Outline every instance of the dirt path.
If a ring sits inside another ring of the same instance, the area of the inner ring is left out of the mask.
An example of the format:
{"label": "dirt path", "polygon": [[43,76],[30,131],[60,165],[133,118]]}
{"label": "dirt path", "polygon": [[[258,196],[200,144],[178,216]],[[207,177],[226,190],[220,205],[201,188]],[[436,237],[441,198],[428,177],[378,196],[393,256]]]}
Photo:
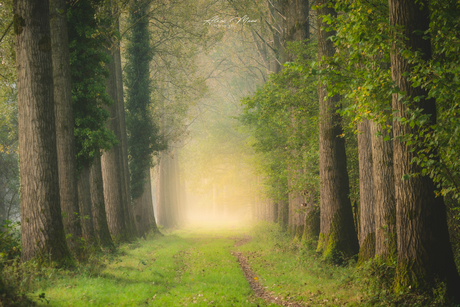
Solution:
{"label": "dirt path", "polygon": [[[252,270],[248,262],[248,259],[244,256],[242,252],[232,251],[231,253],[237,258],[245,277],[254,292],[257,296],[261,298],[268,303],[276,304],[280,306],[302,307],[303,306],[307,306],[298,302],[293,302],[288,300],[284,300],[280,297],[275,296],[274,294],[266,290],[266,289],[260,282],[258,277]],[[235,247],[243,245],[247,243],[252,239],[248,235],[243,237],[235,238]]]}

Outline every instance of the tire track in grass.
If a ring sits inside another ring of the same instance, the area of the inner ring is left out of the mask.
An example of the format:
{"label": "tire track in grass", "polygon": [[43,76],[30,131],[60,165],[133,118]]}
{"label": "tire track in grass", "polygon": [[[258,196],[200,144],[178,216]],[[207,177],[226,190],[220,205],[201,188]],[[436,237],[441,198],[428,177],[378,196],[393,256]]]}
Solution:
{"label": "tire track in grass", "polygon": [[[265,302],[282,306],[298,307],[309,306],[301,303],[282,299],[281,297],[275,296],[270,292],[258,281],[259,279],[250,266],[247,258],[242,252],[232,251],[231,254],[236,257],[246,279],[250,285],[251,288],[257,296],[265,301]],[[236,240],[235,247],[241,246],[247,243],[252,239],[248,236],[244,236],[239,238],[231,238]]]}

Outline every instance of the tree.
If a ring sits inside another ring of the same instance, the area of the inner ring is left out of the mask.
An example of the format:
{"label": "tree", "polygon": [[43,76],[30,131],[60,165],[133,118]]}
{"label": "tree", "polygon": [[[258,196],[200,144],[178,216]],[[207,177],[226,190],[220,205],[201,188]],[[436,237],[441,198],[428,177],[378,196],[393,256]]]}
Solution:
{"label": "tree", "polygon": [[149,229],[157,225],[145,223],[151,222],[151,218],[146,213],[149,206],[153,206],[151,199],[151,189],[145,190],[145,187],[150,187],[150,168],[153,164],[152,158],[154,153],[160,150],[165,149],[161,142],[158,125],[153,120],[151,112],[152,108],[152,83],[150,77],[150,65],[153,55],[148,27],[150,18],[147,13],[150,7],[150,1],[134,1],[131,7],[128,22],[132,26],[129,33],[127,48],[127,62],[124,68],[125,73],[126,97],[126,121],[128,136],[127,140],[129,161],[130,187],[130,193],[133,199],[134,210],[139,213],[134,215],[139,234],[143,234]]}
{"label": "tree", "polygon": [[373,157],[372,145],[371,124],[369,120],[363,120],[358,126],[358,142],[359,164],[360,200],[359,239],[360,248],[359,257],[359,262],[366,261],[373,258],[375,253],[375,224],[374,220],[375,212],[374,186],[373,181],[374,177],[373,170]]}
{"label": "tree", "polygon": [[[436,109],[435,98],[426,98],[427,94],[425,89],[414,83],[404,75],[411,72],[413,65],[410,61],[415,52],[419,52],[422,59],[428,61],[431,57],[431,42],[423,36],[430,24],[428,1],[405,0],[401,1],[389,0],[390,24],[398,29],[402,29],[404,40],[399,40],[395,36],[391,52],[391,58],[392,78],[405,98],[401,99],[397,94],[393,94],[392,107],[399,112],[396,115],[397,119],[394,123],[394,164],[396,207],[396,217],[398,261],[395,282],[395,291],[411,288],[428,292],[437,282],[442,281],[446,283],[448,297],[454,297],[456,302],[460,302],[458,291],[460,287],[460,279],[454,261],[448,234],[446,219],[446,210],[443,198],[437,197],[434,192],[435,187],[431,178],[423,174],[420,166],[412,161],[416,154],[414,150],[419,150],[424,148],[416,148],[402,141],[403,136],[418,133],[421,124],[413,125],[405,124],[403,119],[408,117],[410,109],[421,109],[422,114],[427,115],[427,125],[432,125],[436,123]],[[435,155],[437,155],[435,148],[425,148]]]}
{"label": "tree", "polygon": [[62,265],[72,265],[73,260],[66,242],[64,228],[61,215],[59,182],[57,165],[56,132],[54,110],[53,77],[49,16],[49,1],[34,1],[20,0],[15,3],[14,29],[16,36],[17,74],[19,121],[19,144],[21,179],[21,212],[22,228],[21,232],[22,252],[22,259],[26,261],[36,257],[45,262],[50,261]]}
{"label": "tree", "polygon": [[96,251],[100,249],[98,244],[94,227],[93,216],[92,201],[90,185],[90,167],[86,164],[80,171],[78,175],[78,190],[79,206],[81,218],[82,230],[82,236],[85,241],[86,248],[91,250]]}
{"label": "tree", "polygon": [[[320,79],[320,83],[318,88],[320,111],[319,138],[320,150],[320,166],[321,228],[317,250],[323,253],[324,257],[331,258],[338,261],[343,257],[350,257],[358,253],[359,247],[354,225],[351,204],[349,197],[349,180],[346,165],[345,143],[342,136],[341,116],[335,112],[340,101],[340,96],[327,97],[327,85]],[[327,1],[318,8],[318,60],[322,61],[333,56],[335,52],[333,42],[328,38],[336,33],[327,29],[327,23],[323,20],[324,16],[336,17],[336,12],[331,6],[331,2]]]}
{"label": "tree", "polygon": [[90,174],[90,184],[92,207],[93,222],[94,226],[95,233],[99,241],[98,241],[101,246],[108,249],[113,249],[114,247],[113,241],[108,227],[106,211],[105,206],[103,184],[102,172],[101,165],[101,159],[100,155],[96,156],[91,167]]}
{"label": "tree", "polygon": [[[125,200],[122,193],[122,185],[124,185],[124,179],[121,175],[123,164],[121,160],[122,157],[120,153],[121,149],[118,143],[111,150],[104,152],[101,158],[101,165],[103,178],[104,196],[104,200],[106,208],[107,220],[112,237],[115,242],[122,242],[128,240],[130,236],[127,227],[126,221],[129,217],[126,211]],[[118,94],[116,76],[116,69],[114,61],[107,65],[109,72],[109,77],[107,80],[107,90],[111,98],[116,102]],[[108,123],[108,127],[115,135],[119,139],[121,134],[119,122],[118,103],[115,103],[108,108],[110,113],[111,119]],[[107,51],[113,58],[114,47],[113,45],[112,49]]]}
{"label": "tree", "polygon": [[[96,13],[99,1],[82,0],[71,4],[68,9],[68,20],[70,48],[70,63],[72,82],[72,92],[73,112],[75,120],[74,139],[75,137],[78,177],[78,187],[80,198],[79,204],[81,209],[80,216],[83,227],[83,234],[91,245],[95,245],[95,235],[92,217],[92,212],[96,211],[93,207],[100,203],[100,200],[92,204],[90,186],[99,184],[88,182],[91,165],[95,159],[100,159],[100,151],[110,149],[116,142],[115,135],[105,127],[110,114],[104,108],[113,103],[106,91],[106,80],[109,71],[102,65],[110,61],[103,49],[105,38],[101,34],[103,27],[109,22],[103,18],[99,18],[99,23],[96,19]],[[99,222],[103,224],[106,218],[101,216],[102,212],[97,208]],[[95,228],[103,232],[103,228]],[[109,242],[109,238],[104,241]],[[97,233],[104,236],[105,234]]]}
{"label": "tree", "polygon": [[[393,134],[385,129],[380,128],[378,123],[370,122],[371,127],[372,155],[374,200],[375,204],[374,210],[375,218],[375,254],[381,257],[383,261],[387,260],[390,262],[396,259],[397,250],[396,241],[396,215],[395,192],[393,162],[393,148],[391,138]],[[384,138],[388,138],[387,142]]]}
{"label": "tree", "polygon": [[68,239],[70,249],[78,256],[79,252],[79,245],[78,241],[82,234],[78,201],[77,177],[75,141],[74,134],[74,120],[72,106],[72,95],[69,47],[67,23],[67,11],[65,1],[59,0],[50,0],[50,15],[51,39],[53,67],[53,72],[56,127],[56,137],[58,160],[60,195],[64,226]]}

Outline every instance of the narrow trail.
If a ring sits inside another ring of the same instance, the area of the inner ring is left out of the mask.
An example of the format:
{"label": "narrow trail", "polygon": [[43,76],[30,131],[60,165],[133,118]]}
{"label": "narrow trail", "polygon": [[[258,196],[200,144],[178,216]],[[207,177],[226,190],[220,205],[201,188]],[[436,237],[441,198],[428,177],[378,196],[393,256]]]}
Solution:
{"label": "narrow trail", "polygon": [[[275,304],[279,306],[302,307],[307,305],[302,304],[298,302],[293,302],[274,295],[270,292],[260,283],[259,279],[255,273],[251,268],[248,261],[247,257],[244,256],[242,252],[233,251],[230,253],[236,257],[246,279],[250,285],[255,294],[266,302],[270,304]],[[252,238],[249,236],[244,236],[236,239],[234,247],[241,246],[249,242]]]}

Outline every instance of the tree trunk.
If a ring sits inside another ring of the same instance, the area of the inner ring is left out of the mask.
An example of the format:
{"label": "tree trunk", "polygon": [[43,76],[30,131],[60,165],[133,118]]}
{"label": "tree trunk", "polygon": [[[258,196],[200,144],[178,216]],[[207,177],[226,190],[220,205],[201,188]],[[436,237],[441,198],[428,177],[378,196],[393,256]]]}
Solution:
{"label": "tree trunk", "polygon": [[374,211],[374,192],[372,158],[373,154],[371,137],[370,124],[369,120],[364,120],[358,124],[358,143],[359,165],[360,200],[359,240],[360,248],[358,260],[359,264],[374,257],[375,253],[375,234]]}
{"label": "tree trunk", "polygon": [[166,228],[170,228],[170,212],[171,208],[170,206],[169,183],[168,177],[169,167],[168,168],[169,160],[169,153],[162,151],[160,154],[160,162],[158,168],[158,189],[157,193],[158,197],[157,205],[158,215],[158,224],[159,224]]}
{"label": "tree trunk", "polygon": [[82,235],[85,241],[86,248],[90,251],[95,251],[99,250],[94,229],[93,220],[92,204],[90,190],[90,169],[88,165],[85,165],[79,173],[78,182],[78,191],[79,207],[81,218],[82,231]]}
{"label": "tree trunk", "polygon": [[59,178],[61,208],[63,219],[64,228],[68,237],[68,244],[72,252],[79,258],[80,254],[78,240],[81,236],[82,232],[79,215],[77,179],[76,168],[76,154],[74,132],[74,121],[72,104],[71,83],[70,63],[68,39],[66,4],[65,0],[50,0],[50,23],[53,69],[54,95],[55,102],[54,107],[55,112],[56,134]]}
{"label": "tree trunk", "polygon": [[108,227],[106,211],[105,206],[103,184],[102,172],[101,165],[101,158],[99,155],[94,158],[93,164],[90,169],[90,185],[92,206],[93,222],[95,233],[98,239],[101,246],[110,250],[114,250],[114,244]]}
{"label": "tree trunk", "polygon": [[49,1],[16,0],[14,4],[14,29],[16,36],[16,44],[18,104],[19,144],[21,187],[21,215],[22,227],[21,232],[22,260],[26,261],[36,257],[41,261],[48,262],[55,262],[60,265],[73,265],[73,260],[66,242],[60,206],[60,198],[58,164],[56,145],[56,130],[54,110],[53,77],[49,15]]}
{"label": "tree trunk", "polygon": [[297,38],[297,40],[304,41],[302,40],[308,39],[310,38],[310,34],[309,15],[310,9],[309,0],[298,0],[296,1],[297,11],[297,19],[296,26],[297,34],[296,32]]}
{"label": "tree trunk", "polygon": [[147,180],[144,189],[145,192],[148,197],[146,204],[146,209],[147,207],[146,213],[149,218],[149,229],[151,229],[154,234],[158,234],[162,235],[159,230],[157,225],[156,220],[153,203],[152,186],[152,178],[150,169],[149,168],[147,176]]}
{"label": "tree trunk", "polygon": [[[320,185],[321,203],[321,228],[317,251],[322,252],[324,257],[340,262],[342,257],[350,257],[358,253],[359,246],[354,226],[353,216],[349,194],[349,183],[344,138],[339,137],[342,133],[341,116],[336,113],[336,106],[340,101],[339,95],[328,99],[326,86],[320,78],[319,90],[320,120],[320,173],[321,181]],[[326,5],[330,0],[324,6],[318,10],[318,58],[320,62],[323,57],[332,57],[335,52],[333,42],[327,38],[336,33],[332,31],[327,32],[321,27],[329,27],[322,20],[322,15],[329,15],[336,16],[336,12]]]}
{"label": "tree trunk", "polygon": [[[395,290],[398,292],[409,288],[429,291],[441,282],[445,282],[448,290],[447,296],[455,296],[460,303],[460,279],[454,261],[452,249],[449,240],[446,218],[446,210],[443,198],[434,194],[435,186],[428,176],[411,176],[405,180],[403,176],[416,173],[421,174],[422,170],[417,164],[411,162],[417,151],[424,148],[416,148],[407,145],[397,138],[405,135],[418,133],[418,128],[403,124],[399,121],[394,121],[394,168],[395,184],[398,262],[395,281]],[[404,34],[407,39],[402,42],[404,49],[414,52],[421,51],[423,60],[431,60],[431,49],[430,40],[424,39],[424,34],[417,34],[416,30],[424,33],[429,27],[429,13],[427,1],[404,0],[389,0],[390,24],[397,27],[404,27]],[[399,111],[395,116],[410,118],[407,108],[421,108],[425,114],[431,115],[431,124],[436,123],[436,107],[434,99],[423,99],[427,94],[425,90],[419,87],[413,87],[410,81],[402,74],[411,72],[412,67],[406,59],[402,56],[399,45],[394,44],[391,53],[391,60],[392,78],[401,91],[406,93],[405,99],[399,99],[397,94],[393,94],[392,108]],[[433,148],[429,154],[438,155]],[[418,101],[414,101],[413,97],[419,97]]]}
{"label": "tree trunk", "polygon": [[305,224],[302,239],[302,243],[309,247],[315,247],[318,242],[318,238],[320,231],[320,212],[319,207],[311,201],[306,204]]}
{"label": "tree trunk", "polygon": [[286,195],[285,199],[282,199],[278,201],[278,222],[281,228],[285,231],[286,231],[288,227],[289,211],[289,205],[288,196]]}
{"label": "tree trunk", "polygon": [[[379,128],[376,123],[370,121],[371,130],[373,169],[374,178],[373,179],[374,188],[375,214],[375,254],[380,256],[384,260],[391,262],[396,259],[396,216],[395,193],[393,163],[393,150],[392,141],[384,141],[384,137],[392,138],[392,133]],[[379,131],[383,135],[377,136]]]}
{"label": "tree trunk", "polygon": [[[107,220],[112,238],[116,242],[120,242],[128,240],[129,235],[126,227],[125,216],[125,209],[124,200],[122,192],[122,186],[124,183],[122,175],[122,164],[120,150],[121,152],[121,145],[117,143],[111,150],[104,152],[101,158],[101,165],[103,178],[104,200],[106,208]],[[110,116],[108,128],[114,132],[118,140],[120,140],[120,130],[118,106],[117,101],[118,97],[116,74],[116,69],[114,61],[107,65],[110,74],[107,83],[107,90],[114,104],[109,107]],[[113,53],[109,52],[112,57],[113,59]]]}
{"label": "tree trunk", "polygon": [[[122,194],[125,213],[125,220],[126,226],[129,232],[129,236],[136,236],[136,228],[134,220],[134,216],[133,207],[131,202],[131,198],[129,178],[128,158],[127,139],[125,117],[125,113],[122,74],[120,47],[120,42],[117,41],[113,50],[117,88],[117,97],[118,111],[119,135],[120,146],[119,150],[121,166],[120,173],[122,184]],[[119,28],[118,21],[117,22],[117,28]]]}

